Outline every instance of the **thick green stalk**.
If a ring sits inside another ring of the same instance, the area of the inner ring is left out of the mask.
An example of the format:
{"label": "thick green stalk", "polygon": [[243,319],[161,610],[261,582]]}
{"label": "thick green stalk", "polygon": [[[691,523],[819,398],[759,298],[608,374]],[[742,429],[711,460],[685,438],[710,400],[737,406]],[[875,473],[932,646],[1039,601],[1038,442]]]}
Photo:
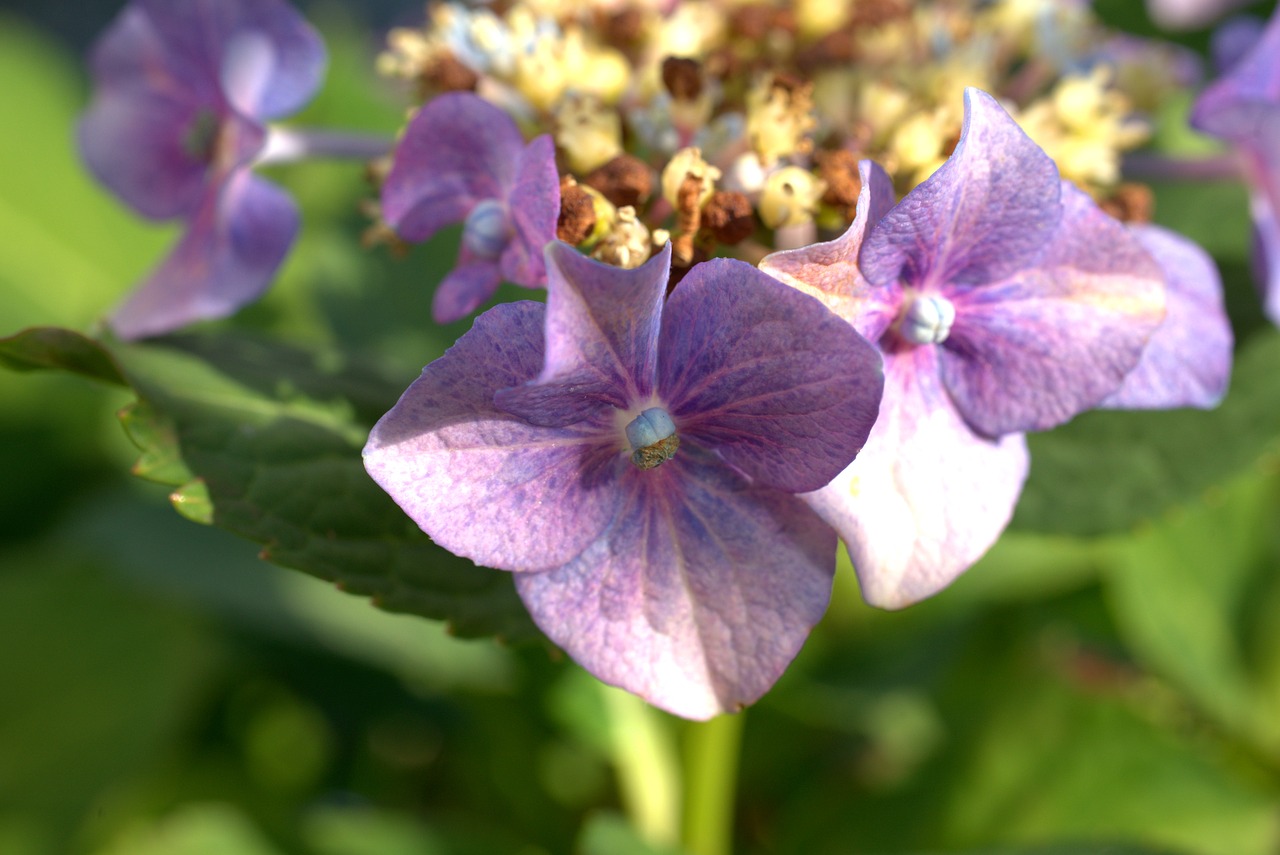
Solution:
{"label": "thick green stalk", "polygon": [[741,736],[745,713],[720,716],[709,721],[691,724],[686,732],[684,749],[686,798],[683,831],[684,848],[689,855],[731,855],[733,841],[734,807]]}

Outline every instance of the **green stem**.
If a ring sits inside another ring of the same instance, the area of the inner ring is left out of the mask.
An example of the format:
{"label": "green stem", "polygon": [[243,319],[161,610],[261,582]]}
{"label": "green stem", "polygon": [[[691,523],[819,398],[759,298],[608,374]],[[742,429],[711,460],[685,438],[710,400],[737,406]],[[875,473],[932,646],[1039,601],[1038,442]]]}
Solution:
{"label": "green stem", "polygon": [[720,716],[707,722],[692,724],[686,733],[685,758],[686,808],[683,831],[684,848],[691,855],[730,855],[732,850],[734,806],[739,752],[745,713]]}
{"label": "green stem", "polygon": [[671,732],[663,715],[636,697],[622,690],[599,684],[609,715],[613,759],[618,778],[621,801],[632,826],[645,841],[656,846],[675,845],[679,838],[679,811],[681,788],[677,756]]}

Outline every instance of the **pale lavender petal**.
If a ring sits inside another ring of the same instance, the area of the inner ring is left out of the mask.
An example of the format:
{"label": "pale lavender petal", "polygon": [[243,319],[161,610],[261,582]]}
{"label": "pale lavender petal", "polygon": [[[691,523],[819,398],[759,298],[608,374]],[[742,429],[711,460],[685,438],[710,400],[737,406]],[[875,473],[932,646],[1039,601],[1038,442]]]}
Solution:
{"label": "pale lavender petal", "polygon": [[863,243],[860,258],[861,271],[872,285],[884,286],[899,282],[919,288],[979,285],[1002,279],[1036,264],[1057,226],[1060,179],[1055,165],[991,96],[975,88],[965,89],[965,117],[960,140],[950,159],[872,227]]}
{"label": "pale lavender petal", "polygon": [[1265,26],[1264,22],[1257,18],[1249,15],[1239,15],[1230,19],[1217,28],[1212,35],[1210,46],[1210,53],[1215,69],[1219,74],[1226,73],[1251,51],[1261,37]]}
{"label": "pale lavender petal", "polygon": [[433,321],[442,324],[451,323],[470,315],[491,297],[496,291],[502,279],[498,264],[487,260],[474,258],[464,247],[460,251],[460,257],[456,266],[443,278],[433,297],[432,310]]}
{"label": "pale lavender petal", "polygon": [[560,207],[559,175],[556,168],[554,144],[549,136],[543,135],[530,142],[520,153],[514,185],[507,200],[507,207],[515,234],[501,258],[504,279],[519,285],[534,287],[546,286],[544,248],[555,239]]}
{"label": "pale lavender petal", "polygon": [[1027,473],[1028,457],[1023,436],[1015,433],[993,441],[973,433],[952,405],[938,378],[935,348],[920,347],[885,356],[886,387],[880,415],[858,459],[825,488],[800,496],[839,534],[849,551],[866,602],[885,609],[901,608],[939,592],[985,553],[1008,524]]}
{"label": "pale lavender petal", "polygon": [[299,219],[296,205],[284,190],[241,169],[210,190],[175,249],[112,317],[111,326],[120,337],[130,340],[169,332],[194,321],[224,317],[261,296],[271,282],[297,234]]}
{"label": "pale lavender petal", "polygon": [[1280,12],[1273,15],[1262,34],[1251,47],[1247,55],[1231,66],[1229,72],[1205,89],[1197,99],[1191,111],[1190,122],[1194,127],[1219,137],[1238,142],[1248,142],[1256,139],[1259,116],[1275,111],[1280,103]]}
{"label": "pale lavender petal", "polygon": [[1130,225],[1130,229],[1160,265],[1166,276],[1166,316],[1148,343],[1136,368],[1127,375],[1121,388],[1101,405],[1113,408],[1168,408],[1188,406],[1207,408],[1215,406],[1225,394],[1231,373],[1233,342],[1232,332],[1224,307],[1221,281],[1212,259],[1195,243],[1169,230],[1153,225]]}
{"label": "pale lavender petal", "polygon": [[538,425],[563,425],[578,420],[583,409],[602,402],[623,410],[650,397],[654,389],[658,335],[670,266],[670,244],[639,268],[623,269],[592,260],[563,242],[556,241],[546,246],[545,254],[548,277],[546,365],[536,379],[528,385],[505,390],[496,398],[500,407]]}
{"label": "pale lavender petal", "polygon": [[607,412],[587,424],[562,429],[534,427],[493,407],[495,391],[531,379],[543,365],[544,306],[532,302],[501,304],[483,314],[445,355],[431,364],[373,429],[364,452],[365,468],[419,526],[444,548],[484,565],[512,571],[546,570],[564,565],[597,539],[615,516],[623,495],[618,486],[619,471],[634,469],[612,431]]}
{"label": "pale lavender petal", "polygon": [[1276,209],[1266,195],[1255,192],[1251,194],[1251,208],[1254,224],[1254,251],[1257,276],[1266,314],[1275,324],[1280,325],[1280,224],[1277,220]]}
{"label": "pale lavender petal", "polygon": [[393,165],[381,191],[383,217],[405,240],[423,241],[446,225],[462,222],[477,203],[485,199],[504,200],[514,180],[524,141],[513,119],[499,108],[470,93],[447,93],[432,100],[414,115],[395,151]]}
{"label": "pale lavender petal", "polygon": [[1000,282],[949,294],[957,315],[949,338],[941,345],[939,359],[943,381],[958,409],[974,429],[988,436],[1050,428],[1097,404],[1118,389],[1165,314],[1163,273],[1138,241],[1120,224],[1100,211],[1088,196],[1064,181],[1062,192],[1062,219],[1038,266]]}
{"label": "pale lavender petal", "polygon": [[684,717],[702,719],[737,710],[759,698],[781,675],[829,604],[836,543],[834,533],[794,497],[751,485],[705,450],[691,444],[670,461],[648,472],[632,468],[625,477],[627,495],[607,528],[579,559],[556,571],[518,576],[515,584],[539,627],[596,677],[637,694],[657,706]]}
{"label": "pale lavender petal", "polygon": [[135,0],[152,23],[174,61],[185,65],[192,75],[199,74],[206,84],[221,89],[231,104],[246,115],[260,119],[273,119],[296,111],[313,97],[322,79],[327,59],[322,38],[295,9],[280,0]]}
{"label": "pale lavender petal", "polygon": [[850,323],[870,341],[877,341],[895,319],[902,297],[902,289],[895,283],[874,287],[869,284],[858,267],[858,257],[866,232],[883,218],[894,204],[896,198],[891,181],[882,167],[870,160],[862,160],[858,166],[862,183],[853,222],[844,234],[834,240],[768,254],[759,264],[760,269],[791,286],[822,301],[827,307]]}
{"label": "pale lavender petal", "polygon": [[762,484],[792,493],[820,488],[849,464],[865,441],[876,416],[883,384],[879,353],[848,324],[817,301],[739,260],[714,259],[693,266],[667,302],[659,342],[659,398],[666,403],[680,433],[716,449],[725,460]]}

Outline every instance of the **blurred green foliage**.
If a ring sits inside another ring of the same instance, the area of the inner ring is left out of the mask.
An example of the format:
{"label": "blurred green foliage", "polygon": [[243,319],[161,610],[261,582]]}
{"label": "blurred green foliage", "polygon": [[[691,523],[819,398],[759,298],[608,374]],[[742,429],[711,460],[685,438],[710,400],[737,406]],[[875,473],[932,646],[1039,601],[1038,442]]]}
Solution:
{"label": "blurred green foliage", "polygon": [[[305,209],[304,235],[270,297],[231,320],[143,346],[94,341],[98,321],[165,249],[175,230],[139,223],[90,182],[76,161],[71,134],[86,88],[75,58],[20,21],[0,19],[0,76],[24,85],[0,87],[0,155],[0,335],[0,396],[0,687],[0,852],[11,855],[464,855],[495,852],[678,855],[663,831],[682,804],[676,754],[694,742],[692,726],[618,699],[543,644],[461,640],[447,632],[537,639],[506,578],[438,551],[365,479],[358,458],[364,432],[420,370],[467,327],[429,324],[430,289],[452,257],[453,234],[397,260],[358,247],[364,180],[353,165],[307,164],[273,170]],[[1158,187],[1159,218],[1213,250],[1223,270],[1240,344],[1235,386],[1220,411],[1091,414],[1033,441],[1033,473],[1013,530],[947,593],[898,614],[862,607],[849,567],[842,567],[831,612],[779,686],[746,715],[733,828],[737,851],[784,854],[969,852],[991,855],[1274,855],[1280,843],[1280,333],[1261,322],[1246,271],[1248,217],[1240,188]],[[334,56],[328,84],[302,121],[394,133],[403,108],[369,71],[376,40],[338,7],[317,12]]]}

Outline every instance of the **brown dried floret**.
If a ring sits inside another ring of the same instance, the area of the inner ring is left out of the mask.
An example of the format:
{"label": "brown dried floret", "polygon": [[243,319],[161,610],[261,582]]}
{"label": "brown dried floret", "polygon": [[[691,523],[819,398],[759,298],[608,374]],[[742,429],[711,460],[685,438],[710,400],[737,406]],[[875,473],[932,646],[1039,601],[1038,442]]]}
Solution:
{"label": "brown dried floret", "polygon": [[842,210],[847,218],[852,220],[861,188],[861,181],[858,169],[858,156],[852,152],[844,149],[817,152],[816,158],[819,177],[827,183],[827,189],[822,198],[822,202]]}
{"label": "brown dried floret", "polygon": [[459,91],[475,91],[479,81],[479,75],[449,52],[441,52],[422,71],[423,94]]}
{"label": "brown dried floret", "polygon": [[662,60],[661,73],[663,85],[673,98],[680,101],[694,101],[701,95],[703,88],[703,76],[701,64],[698,60],[686,57],[668,56]]}
{"label": "brown dried floret", "polygon": [[754,233],[756,226],[751,203],[747,196],[741,192],[721,190],[714,192],[702,210],[702,226],[708,232],[721,244],[732,245],[739,243]]}
{"label": "brown dried floret", "polygon": [[1123,222],[1147,223],[1151,221],[1154,211],[1154,198],[1151,188],[1143,184],[1126,182],[1120,184],[1109,198],[1099,201],[1099,207],[1108,214]]}
{"label": "brown dried floret", "polygon": [[651,197],[653,189],[653,176],[650,167],[637,157],[624,152],[590,172],[584,180],[585,184],[597,190],[616,207],[630,205],[638,208]]}
{"label": "brown dried floret", "polygon": [[561,207],[557,222],[557,238],[575,246],[582,242],[591,234],[596,222],[596,215],[594,203],[590,194],[579,186],[571,176],[562,176],[561,181]]}

